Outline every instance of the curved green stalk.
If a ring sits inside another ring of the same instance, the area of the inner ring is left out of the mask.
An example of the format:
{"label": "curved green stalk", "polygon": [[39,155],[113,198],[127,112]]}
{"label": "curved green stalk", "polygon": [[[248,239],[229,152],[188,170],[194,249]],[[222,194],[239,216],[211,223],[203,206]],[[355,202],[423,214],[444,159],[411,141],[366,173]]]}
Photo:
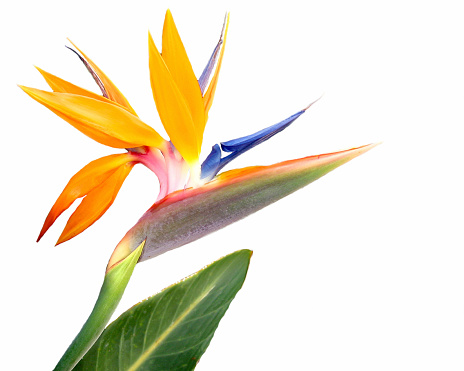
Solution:
{"label": "curved green stalk", "polygon": [[145,241],[143,241],[136,250],[118,264],[114,266],[107,272],[98,298],[92,312],[79,333],[68,348],[56,366],[54,371],[67,371],[72,370],[79,361],[86,353],[95,342],[103,331],[115,310],[122,296],[132,274],[134,268],[142,252]]}

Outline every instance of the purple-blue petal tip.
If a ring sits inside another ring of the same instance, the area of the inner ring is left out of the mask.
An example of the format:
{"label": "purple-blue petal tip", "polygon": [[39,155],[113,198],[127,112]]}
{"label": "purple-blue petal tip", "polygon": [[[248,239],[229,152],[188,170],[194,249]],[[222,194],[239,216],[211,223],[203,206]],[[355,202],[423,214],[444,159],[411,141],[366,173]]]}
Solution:
{"label": "purple-blue petal tip", "polygon": [[226,23],[227,17],[227,13],[226,15],[221,32],[219,40],[211,56],[198,81],[199,85],[200,85],[201,93],[204,94],[207,87],[210,76],[215,66],[219,53],[221,46],[223,43],[223,35]]}

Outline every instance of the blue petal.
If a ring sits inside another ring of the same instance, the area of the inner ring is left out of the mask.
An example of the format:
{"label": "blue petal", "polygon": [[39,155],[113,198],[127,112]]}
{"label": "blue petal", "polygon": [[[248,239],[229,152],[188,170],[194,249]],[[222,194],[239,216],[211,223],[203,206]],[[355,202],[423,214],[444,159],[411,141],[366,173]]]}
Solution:
{"label": "blue petal", "polygon": [[274,125],[270,126],[255,133],[247,136],[225,142],[221,142],[221,147],[223,151],[227,152],[231,152],[242,151],[250,149],[255,146],[265,141],[286,128],[302,114],[306,111],[302,110],[286,119]]}
{"label": "blue petal", "polygon": [[[211,152],[202,164],[201,167],[201,178],[203,179],[208,177],[208,180],[212,179],[217,173],[217,169],[220,163],[221,157],[221,150],[218,144],[215,144],[212,148]],[[210,178],[208,175],[210,175],[213,174]]]}
{"label": "blue petal", "polygon": [[223,40],[223,34],[226,23],[227,15],[224,21],[223,27],[221,32],[220,39],[213,52],[208,62],[199,79],[198,80],[199,85],[200,85],[201,92],[203,95],[207,87],[210,76],[215,66]]}
{"label": "blue petal", "polygon": [[[219,171],[231,161],[243,153],[263,142],[285,129],[304,113],[309,106],[275,125],[270,126],[255,133],[247,136],[225,142],[221,142],[221,148],[218,144],[214,145],[211,152],[203,163],[201,169],[201,178],[207,181],[211,180]],[[222,157],[221,150],[230,153],[226,157]]]}

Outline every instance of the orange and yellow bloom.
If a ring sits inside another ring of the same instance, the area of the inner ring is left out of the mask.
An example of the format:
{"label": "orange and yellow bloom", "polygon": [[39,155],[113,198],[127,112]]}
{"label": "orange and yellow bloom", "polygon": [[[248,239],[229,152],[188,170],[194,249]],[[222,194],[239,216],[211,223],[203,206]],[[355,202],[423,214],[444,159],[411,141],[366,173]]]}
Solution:
{"label": "orange and yellow bloom", "polygon": [[170,141],[165,140],[156,131],[141,120],[122,93],[91,59],[73,44],[78,55],[91,73],[101,90],[102,95],[95,94],[42,70],[38,69],[53,92],[20,86],[26,93],[89,137],[102,144],[112,147],[126,149],[126,153],[104,157],[90,163],[78,172],[69,182],[53,206],[39,235],[39,240],[62,212],[68,208],[77,198],[85,197],[72,215],[57,243],[66,241],[80,233],[96,221],[112,204],[123,182],[135,164],[142,163],[156,173],[160,181],[159,199],[176,190],[182,188],[187,184],[198,184],[200,180],[199,156],[205,125],[213,100],[223,56],[227,27],[207,67],[203,80],[208,80],[212,64],[217,61],[217,67],[209,85],[204,94],[196,78],[169,10],[166,15],[163,33],[163,46],[161,55],[149,34],[149,63],[151,84],[157,109]]}
{"label": "orange and yellow bloom", "polygon": [[158,175],[160,184],[159,201],[174,192],[189,187],[199,187],[214,179],[220,170],[234,158],[283,130],[307,110],[309,106],[286,119],[276,124],[248,136],[214,145],[206,159],[200,166],[200,152],[209,111],[213,101],[224,54],[229,20],[227,16],[218,42],[207,65],[199,79],[195,75],[169,9],[164,22],[161,54],[149,33],[148,39],[150,80],[154,99],[162,123],[169,137],[165,139],[141,120],[122,93],[91,59],[73,44],[76,50],[72,49],[86,66],[101,90],[101,95],[86,90],[40,69],[39,70],[53,92],[20,86],[27,94],[89,137],[100,143],[111,147],[125,149],[125,153],[110,155],[91,162],[73,176],[49,212],[38,239],[42,237],[64,210],[79,198],[84,198],[69,219],[57,243],[66,241],[82,232],[102,216],[114,201],[122,184],[135,164],[141,163]]}

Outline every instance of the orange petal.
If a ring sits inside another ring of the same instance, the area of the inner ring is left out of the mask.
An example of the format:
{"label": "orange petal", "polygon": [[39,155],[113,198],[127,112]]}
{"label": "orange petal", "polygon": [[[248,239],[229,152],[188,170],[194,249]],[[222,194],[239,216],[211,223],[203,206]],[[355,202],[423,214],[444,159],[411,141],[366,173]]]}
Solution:
{"label": "orange petal", "polygon": [[228,29],[229,23],[229,14],[227,17],[226,29],[225,30],[223,42],[217,66],[214,74],[207,90],[203,97],[204,106],[206,121],[208,118],[209,109],[210,109],[213,102],[215,92],[222,63],[225,48]]}
{"label": "orange petal", "polygon": [[161,120],[173,144],[187,162],[192,165],[198,162],[199,154],[199,150],[194,123],[189,109],[187,103],[179,89],[154,43],[149,33],[149,57],[150,77],[152,90],[157,109]]}
{"label": "orange petal", "polygon": [[134,115],[136,115],[135,111],[134,111],[127,100],[117,87],[113,83],[99,68],[96,64],[81,51],[72,41],[68,39],[71,43],[79,52],[92,68],[98,76],[103,84],[106,91],[109,99],[113,101],[118,103],[126,108],[130,112]]}
{"label": "orange petal", "polygon": [[93,92],[73,84],[41,69],[38,66],[37,69],[42,75],[48,84],[54,92],[67,93],[85,96],[91,98],[104,102],[114,104],[120,107],[124,107],[117,103]]}
{"label": "orange petal", "polygon": [[48,92],[37,89],[20,86],[27,94],[40,103],[44,105],[60,117],[91,138],[102,144],[117,148],[127,148],[136,147],[144,145],[159,147],[163,145],[165,141],[154,129],[144,123],[137,117],[131,114],[124,109],[118,106],[94,99],[73,94],[64,93]]}
{"label": "orange petal", "polygon": [[104,214],[113,203],[125,179],[135,164],[131,162],[121,166],[115,171],[102,183],[89,192],[71,216],[58,240],[57,245],[70,239],[81,233],[90,226]]}
{"label": "orange petal", "polygon": [[118,168],[127,163],[136,160],[133,156],[127,153],[122,154],[117,154],[104,157],[91,162],[72,177],[54,204],[47,217],[37,240],[38,242],[64,210],[69,208],[72,203],[77,199],[84,196],[96,187],[107,180]]}
{"label": "orange petal", "polygon": [[201,90],[193,70],[171,14],[170,10],[167,10],[163,29],[162,46],[162,57],[166,64],[177,86],[187,102],[194,124],[199,148],[201,148],[205,123],[205,116]]}

